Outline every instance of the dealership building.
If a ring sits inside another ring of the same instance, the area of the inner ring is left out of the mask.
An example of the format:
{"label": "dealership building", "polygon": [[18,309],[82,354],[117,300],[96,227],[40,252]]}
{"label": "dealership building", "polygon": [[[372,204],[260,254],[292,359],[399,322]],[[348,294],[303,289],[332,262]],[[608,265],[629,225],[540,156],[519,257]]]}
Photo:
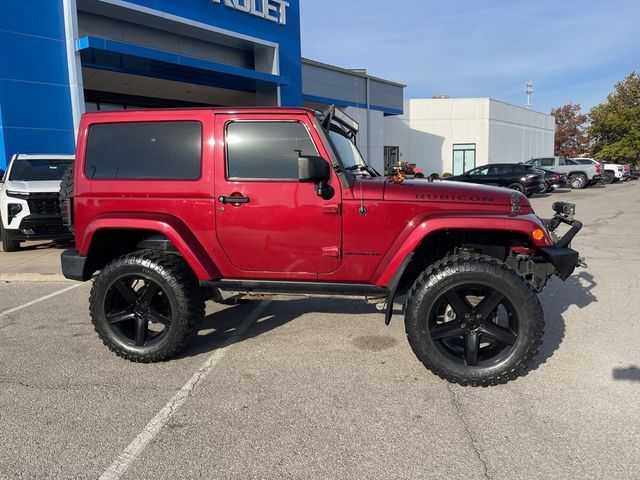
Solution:
{"label": "dealership building", "polygon": [[319,109],[334,104],[344,108],[360,122],[359,145],[370,162],[382,169],[384,146],[383,126],[385,117],[402,113],[404,85],[371,76],[364,70],[351,70],[301,58],[300,0],[29,0],[20,2],[6,1],[0,7],[0,169],[14,153],[73,153],[80,116],[83,112],[147,108],[205,106],[305,106]]}
{"label": "dealership building", "polygon": [[358,146],[369,163],[382,172],[391,164],[404,159],[430,172],[454,172],[490,162],[511,162],[553,153],[553,117],[487,99],[403,100],[404,85],[369,75],[366,70],[344,68],[301,58],[300,0],[29,0],[1,2],[0,10],[0,169],[14,153],[73,153],[80,117],[85,112],[148,108],[208,106],[302,106],[319,109],[335,103],[359,122]]}

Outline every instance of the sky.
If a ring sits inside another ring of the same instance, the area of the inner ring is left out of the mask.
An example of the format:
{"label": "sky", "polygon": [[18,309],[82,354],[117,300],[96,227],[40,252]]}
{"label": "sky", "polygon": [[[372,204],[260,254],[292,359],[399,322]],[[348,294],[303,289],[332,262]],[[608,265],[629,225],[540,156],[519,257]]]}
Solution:
{"label": "sky", "polygon": [[366,68],[370,75],[405,84],[405,98],[430,98],[435,95],[447,95],[451,97],[489,97],[516,105],[526,105],[525,82],[531,80],[535,84],[531,101],[533,110],[545,112],[570,102],[580,104],[585,113],[594,105],[604,102],[616,83],[633,71],[640,71],[640,0],[532,0],[528,2],[517,0],[451,0],[447,1],[415,0],[301,0],[302,51],[303,57],[345,68]]}

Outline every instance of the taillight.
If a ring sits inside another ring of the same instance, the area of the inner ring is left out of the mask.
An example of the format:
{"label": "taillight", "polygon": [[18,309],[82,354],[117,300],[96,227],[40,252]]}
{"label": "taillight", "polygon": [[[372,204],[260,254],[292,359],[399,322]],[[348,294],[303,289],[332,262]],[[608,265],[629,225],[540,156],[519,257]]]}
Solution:
{"label": "taillight", "polygon": [[601,173],[601,166],[598,162],[598,164],[596,164],[596,173],[599,174]]}
{"label": "taillight", "polygon": [[61,210],[63,225],[67,227],[73,225],[73,208],[72,199],[66,197],[61,203]]}
{"label": "taillight", "polygon": [[559,180],[563,177],[559,174],[555,174],[554,177],[557,180]]}

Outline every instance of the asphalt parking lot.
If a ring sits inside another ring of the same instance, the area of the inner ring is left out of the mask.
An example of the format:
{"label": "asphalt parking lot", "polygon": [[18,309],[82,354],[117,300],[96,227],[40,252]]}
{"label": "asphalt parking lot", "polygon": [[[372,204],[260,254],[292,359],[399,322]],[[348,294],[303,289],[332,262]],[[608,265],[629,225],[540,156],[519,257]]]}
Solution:
{"label": "asphalt parking lot", "polygon": [[565,283],[554,279],[541,296],[547,324],[543,347],[528,375],[506,385],[483,389],[452,386],[432,375],[417,362],[405,339],[402,315],[397,314],[389,328],[375,308],[357,300],[266,297],[230,306],[208,304],[208,315],[196,341],[179,359],[149,366],[126,362],[107,351],[95,335],[88,316],[87,301],[90,285],[56,281],[54,261],[59,251],[32,247],[47,265],[41,276],[28,277],[29,265],[0,252],[0,331],[0,478],[209,478],[213,479],[332,478],[338,479],[393,478],[547,479],[552,478],[638,478],[640,474],[640,347],[640,326],[636,303],[640,290],[640,181],[576,191],[565,190],[531,199],[540,216],[548,215],[553,201],[564,200],[577,203],[577,216],[586,226],[572,244],[586,258],[588,269],[579,269]]}

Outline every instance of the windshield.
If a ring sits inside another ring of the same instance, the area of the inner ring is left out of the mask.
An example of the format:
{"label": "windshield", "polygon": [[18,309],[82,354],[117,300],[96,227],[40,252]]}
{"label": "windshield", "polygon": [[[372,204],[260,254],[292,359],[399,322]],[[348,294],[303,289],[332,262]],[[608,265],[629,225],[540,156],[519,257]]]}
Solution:
{"label": "windshield", "polygon": [[350,170],[359,171],[366,168],[366,164],[356,145],[343,135],[333,130],[329,131],[329,136],[340,158],[345,169]]}
{"label": "windshield", "polygon": [[73,160],[35,159],[20,159],[13,162],[9,180],[14,181],[57,181],[61,179],[66,169],[73,164]]}

